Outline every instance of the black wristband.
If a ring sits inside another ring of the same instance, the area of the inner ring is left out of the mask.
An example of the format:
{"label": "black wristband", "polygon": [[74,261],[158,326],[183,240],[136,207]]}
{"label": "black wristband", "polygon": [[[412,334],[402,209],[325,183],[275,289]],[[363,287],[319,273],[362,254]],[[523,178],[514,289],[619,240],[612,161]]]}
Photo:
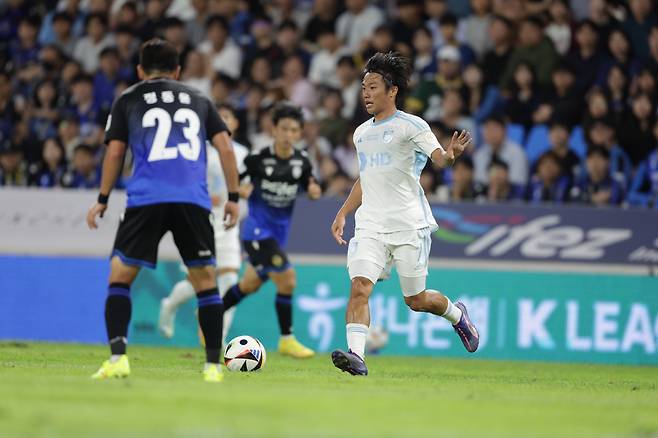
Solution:
{"label": "black wristband", "polygon": [[98,203],[103,205],[107,205],[109,199],[109,195],[105,195],[101,193],[99,193],[97,200]]}
{"label": "black wristband", "polygon": [[231,202],[238,202],[239,200],[239,193],[237,192],[229,192],[228,195],[228,201]]}

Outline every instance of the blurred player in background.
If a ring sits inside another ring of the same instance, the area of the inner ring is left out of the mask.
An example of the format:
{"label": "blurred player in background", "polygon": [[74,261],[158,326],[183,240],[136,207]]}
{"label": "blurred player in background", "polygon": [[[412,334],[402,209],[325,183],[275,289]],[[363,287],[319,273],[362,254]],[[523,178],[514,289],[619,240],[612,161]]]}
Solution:
{"label": "blurred player in background", "polygon": [[453,304],[448,297],[435,290],[425,289],[432,232],[438,228],[418,179],[429,158],[441,167],[450,167],[463,152],[471,138],[468,132],[454,133],[446,150],[442,147],[426,122],[421,118],[397,110],[396,99],[401,99],[408,86],[410,67],[407,59],[392,53],[377,53],[366,63],[362,84],[362,93],[366,109],[374,117],[359,126],[353,136],[359,159],[360,175],[347,199],[337,214],[331,228],[335,240],[342,245],[346,244],[342,237],[347,215],[358,208],[355,218],[355,234],[348,246],[348,269],[351,282],[351,290],[346,317],[348,351],[337,350],[332,353],[332,361],[336,367],[353,375],[367,375],[368,371],[364,361],[365,347],[370,322],[369,301],[374,285],[388,265],[394,264],[398,272],[405,303],[414,311],[427,312],[443,317],[450,321],[469,353],[478,348],[479,336],[462,303]]}
{"label": "blurred player in background", "polygon": [[[208,155],[208,188],[213,206],[215,246],[217,251],[216,264],[216,273],[220,296],[224,296],[228,289],[238,281],[238,274],[241,264],[241,252],[239,236],[239,227],[225,229],[222,212],[228,199],[228,190],[227,185],[217,152],[209,142],[206,146]],[[181,305],[191,299],[195,294],[194,287],[187,277],[175,285],[170,294],[161,301],[159,324],[159,329],[162,335],[167,338],[173,337],[176,312]],[[239,122],[235,115],[234,109],[228,104],[218,105],[218,111],[221,118],[231,132],[236,133],[239,126]],[[246,170],[244,166],[244,161],[249,152],[245,146],[232,140],[238,171],[242,173]],[[224,312],[224,336],[230,327],[235,309]],[[250,191],[250,186],[245,184],[239,190],[242,198],[248,198]],[[241,207],[241,212],[246,211]]]}
{"label": "blurred player in background", "polygon": [[281,335],[279,346],[279,353],[299,358],[311,357],[315,353],[297,341],[292,332],[292,295],[296,285],[296,275],[284,250],[287,242],[293,208],[299,192],[306,191],[311,200],[320,199],[321,189],[312,176],[312,167],[306,152],[295,149],[294,145],[302,138],[303,116],[300,108],[284,103],[274,106],[272,113],[274,144],[245,158],[245,171],[239,177],[249,177],[254,189],[249,198],[249,213],[244,222],[242,233],[243,244],[249,259],[243,278],[230,289],[223,298],[226,311],[238,304],[245,296],[257,292],[269,278],[273,281],[277,289],[275,304]]}
{"label": "blurred player in background", "polygon": [[207,164],[206,139],[212,142],[220,157],[229,192],[223,215],[227,228],[235,226],[239,215],[238,198],[238,169],[227,129],[209,99],[193,89],[177,81],[180,71],[177,50],[170,44],[157,38],[144,43],[141,49],[138,73],[141,82],[126,90],[115,102],[107,122],[105,140],[107,146],[98,201],[89,209],[87,221],[90,228],[96,228],[96,217],[104,215],[110,193],[116,181],[129,144],[134,160],[134,173],[127,186],[128,201],[118,229],[112,254],[108,293],[105,305],[105,321],[112,355],[91,378],[98,379],[126,377],[131,373],[126,351],[128,330],[132,310],[130,288],[141,267],[155,268],[159,241],[170,230],[180,254],[189,271],[189,278],[197,295],[199,323],[205,339],[206,361],[203,373],[205,381],[220,382],[223,376],[219,365],[222,334],[223,305],[218,291],[215,273],[215,247],[210,199],[207,187]]}

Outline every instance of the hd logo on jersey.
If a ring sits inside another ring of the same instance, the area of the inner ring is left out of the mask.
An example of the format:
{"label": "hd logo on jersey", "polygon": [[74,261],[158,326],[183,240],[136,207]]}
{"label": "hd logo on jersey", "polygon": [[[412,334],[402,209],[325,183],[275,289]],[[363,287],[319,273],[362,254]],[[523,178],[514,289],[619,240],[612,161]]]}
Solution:
{"label": "hd logo on jersey", "polygon": [[384,152],[379,152],[371,154],[366,154],[362,152],[358,152],[358,159],[360,170],[361,171],[368,169],[366,168],[385,167],[391,165],[392,159],[391,154]]}
{"label": "hd logo on jersey", "polygon": [[390,129],[388,129],[384,131],[382,137],[382,141],[385,143],[390,143],[393,139],[394,130]]}

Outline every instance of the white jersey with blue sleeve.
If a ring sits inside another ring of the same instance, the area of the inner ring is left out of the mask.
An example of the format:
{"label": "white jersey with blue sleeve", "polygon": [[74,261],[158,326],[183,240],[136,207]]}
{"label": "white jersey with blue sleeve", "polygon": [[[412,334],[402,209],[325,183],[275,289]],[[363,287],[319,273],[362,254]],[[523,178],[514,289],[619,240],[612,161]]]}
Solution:
{"label": "white jersey with blue sleeve", "polygon": [[438,227],[419,181],[421,173],[432,153],[437,149],[444,150],[426,122],[419,117],[397,110],[392,116],[377,122],[371,119],[360,125],[355,131],[353,137],[357,152],[360,169],[360,179],[362,191],[362,203],[355,216],[357,230],[361,229],[379,233],[389,233],[427,228],[434,230]]}
{"label": "white jersey with blue sleeve", "polygon": [[[228,191],[218,151],[209,143],[207,143],[208,165],[208,170],[207,174],[208,182],[208,191],[211,196],[218,196],[221,200],[220,206],[213,206],[213,210],[218,217],[223,217],[224,204],[228,198]],[[238,171],[239,175],[246,170],[244,162],[245,158],[249,155],[249,151],[247,147],[237,142],[233,141],[232,143]]]}

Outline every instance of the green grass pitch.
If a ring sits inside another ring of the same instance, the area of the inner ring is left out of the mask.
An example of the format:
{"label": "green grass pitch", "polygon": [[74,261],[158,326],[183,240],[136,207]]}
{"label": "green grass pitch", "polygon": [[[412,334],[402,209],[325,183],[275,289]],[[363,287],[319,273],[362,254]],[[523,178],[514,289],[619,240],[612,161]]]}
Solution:
{"label": "green grass pitch", "polygon": [[658,368],[643,367],[578,365],[489,361],[468,358],[460,359],[389,357],[368,357],[371,376],[359,379],[337,371],[325,354],[306,361],[289,359],[270,353],[264,370],[254,373],[228,373],[222,384],[205,384],[199,375],[203,359],[201,350],[130,346],[132,374],[129,379],[97,382],[88,378],[107,356],[106,347],[84,345],[0,342],[0,437],[243,437],[541,437],[658,437]]}

